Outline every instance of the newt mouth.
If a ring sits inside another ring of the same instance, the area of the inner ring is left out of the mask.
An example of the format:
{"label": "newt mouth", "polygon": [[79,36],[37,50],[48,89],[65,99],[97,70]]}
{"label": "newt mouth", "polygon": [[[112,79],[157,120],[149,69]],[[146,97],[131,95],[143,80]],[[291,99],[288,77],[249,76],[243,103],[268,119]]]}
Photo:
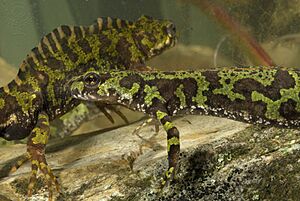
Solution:
{"label": "newt mouth", "polygon": [[176,34],[176,28],[175,24],[171,23],[170,23],[166,29],[167,34],[170,39],[172,39],[173,42],[176,42],[177,35]]}
{"label": "newt mouth", "polygon": [[147,32],[147,30],[141,31],[134,34],[134,40],[135,44],[142,53],[148,59],[160,54],[165,50],[174,46],[176,46],[175,45],[177,41],[176,28],[174,24],[172,22],[168,21],[168,23],[159,29],[152,32],[151,31]]}
{"label": "newt mouth", "polygon": [[97,92],[97,88],[89,88],[85,87],[82,89],[78,89],[80,88],[76,87],[81,85],[75,82],[70,85],[71,90],[70,93],[73,98],[85,101],[90,101],[109,102],[113,102],[115,99],[116,98],[109,93],[99,95]]}
{"label": "newt mouth", "polygon": [[78,93],[74,91],[73,93],[72,91],[72,97],[80,100],[87,101],[96,101],[98,102],[116,104],[116,97],[109,94],[105,95],[101,95],[101,96],[94,92],[88,92]]}
{"label": "newt mouth", "polygon": [[150,51],[152,55],[157,55],[164,51],[166,49],[173,47],[177,42],[176,27],[174,23],[170,23],[165,29],[164,31],[167,36],[165,41],[159,44]]}
{"label": "newt mouth", "polygon": [[87,91],[85,87],[80,89],[81,88],[77,86],[81,86],[77,83],[75,82],[71,84],[70,87],[71,88],[70,93],[72,97],[77,99],[87,101],[87,100],[90,101],[96,101],[100,99],[100,97],[96,95],[98,94],[94,92],[92,93],[91,91]]}

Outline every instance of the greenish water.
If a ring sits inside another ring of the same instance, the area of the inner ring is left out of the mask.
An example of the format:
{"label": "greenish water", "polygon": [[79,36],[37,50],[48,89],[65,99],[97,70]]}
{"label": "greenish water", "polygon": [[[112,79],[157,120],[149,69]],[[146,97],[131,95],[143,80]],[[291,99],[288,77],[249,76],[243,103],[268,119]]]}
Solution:
{"label": "greenish water", "polygon": [[[176,24],[178,28],[181,42],[192,44],[205,44],[216,45],[218,38],[215,26],[208,26],[210,23],[208,18],[196,8],[191,5],[186,5],[173,0],[131,0],[129,1],[119,0],[27,0],[21,1],[1,0],[0,9],[0,42],[0,56],[10,63],[17,67],[26,55],[38,42],[42,36],[48,33],[57,27],[63,24],[72,25],[88,25],[93,23],[98,17],[105,16],[117,17],[127,19],[134,20],[143,15],[148,15],[157,18],[167,18],[173,20]],[[209,30],[210,34],[206,34]]]}
{"label": "greenish water", "polygon": [[[179,35],[179,43],[187,45],[196,45],[214,50],[220,45],[219,55],[225,55],[233,64],[242,65],[251,65],[236,46],[239,46],[239,42],[232,44],[231,39],[239,37],[229,32],[220,22],[212,17],[212,12],[204,12],[205,9],[199,7],[195,3],[207,1],[163,0],[24,0],[20,1],[14,0],[1,0],[0,5],[0,57],[17,68],[21,62],[29,51],[38,43],[41,37],[62,24],[73,25],[88,25],[93,23],[97,17],[104,16],[116,17],[133,20],[142,15],[148,15],[157,18],[165,18],[173,20],[177,27]],[[286,1],[282,0],[276,1],[251,0],[239,1],[227,1],[215,0],[210,2],[215,3],[223,9],[251,34],[258,42],[266,45],[268,52],[278,65],[287,65],[291,66],[299,64],[299,58],[292,55],[298,53],[298,39],[300,6],[299,1]],[[285,37],[284,44],[285,49],[270,47],[270,41],[277,44],[278,40],[282,43],[281,37]],[[295,46],[286,45],[286,41],[290,42]],[[210,59],[213,60],[212,54]]]}

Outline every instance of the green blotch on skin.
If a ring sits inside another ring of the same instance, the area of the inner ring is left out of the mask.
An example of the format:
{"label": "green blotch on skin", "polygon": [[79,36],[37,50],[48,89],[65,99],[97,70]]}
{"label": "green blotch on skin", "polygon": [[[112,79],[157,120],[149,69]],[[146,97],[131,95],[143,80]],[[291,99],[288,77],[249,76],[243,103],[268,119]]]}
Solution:
{"label": "green blotch on skin", "polygon": [[125,43],[128,47],[127,52],[129,50],[131,58],[127,58],[132,62],[140,61],[139,60],[140,58],[144,58],[145,57],[141,51],[137,46],[134,40],[132,35],[134,31],[135,30],[131,29],[126,28],[121,31],[123,32],[118,32],[118,31],[114,29],[107,31],[109,32],[104,32],[104,34],[111,42],[106,51],[111,55],[115,57],[115,56],[119,56],[119,52],[117,50],[117,46],[121,39],[127,41],[124,41]]}
{"label": "green blotch on skin", "polygon": [[82,92],[84,89],[84,82],[80,81],[76,82],[73,82],[70,88],[72,92],[73,91],[78,90],[80,92]]}
{"label": "green blotch on skin", "polygon": [[149,48],[151,48],[155,45],[147,38],[143,38],[141,41],[141,43]]}
{"label": "green blotch on skin", "polygon": [[132,100],[134,95],[139,91],[140,87],[141,86],[137,83],[134,83],[132,87],[129,89],[125,87],[120,86],[120,80],[128,75],[126,71],[115,74],[114,75],[113,73],[112,78],[107,79],[106,81],[98,86],[98,89],[97,94],[100,96],[105,96],[109,93],[109,89],[114,89],[115,91],[121,99],[126,99],[131,101]]}
{"label": "green blotch on skin", "polygon": [[[105,64],[105,60],[99,55],[99,51],[101,46],[101,42],[99,37],[96,33],[92,35],[88,35],[83,38],[88,42],[90,48],[93,50],[89,53],[85,53],[82,49],[78,43],[80,39],[79,40],[75,38],[75,35],[68,38],[68,46],[78,57],[76,62],[74,63],[71,61],[67,54],[66,54],[62,51],[60,51],[54,54],[55,57],[63,62],[66,67],[66,70],[69,71],[75,68],[79,65],[83,63],[87,63],[91,60],[96,59],[97,63],[97,66],[99,66],[103,67],[103,70],[109,70],[109,68],[104,68],[110,65],[103,65]],[[108,35],[110,30],[102,30],[103,34],[107,33]],[[118,36],[115,37],[118,38]]]}
{"label": "green blotch on skin", "polygon": [[[204,91],[208,91],[209,89],[209,83],[202,74],[201,72],[195,72],[181,71],[177,71],[179,72],[175,72],[175,74],[171,74],[157,73],[156,78],[159,79],[167,79],[171,80],[178,79],[189,79],[191,78],[196,80],[197,84],[197,93],[195,97],[192,97],[192,99],[196,104],[197,106],[206,107],[208,106],[204,103],[207,101],[207,97],[204,95],[203,94]],[[147,76],[150,78],[145,78],[151,80],[152,78],[151,76]]]}
{"label": "green blotch on skin", "polygon": [[295,101],[296,101],[296,109],[299,113],[300,111],[300,100],[299,96],[300,90],[300,79],[298,74],[292,71],[289,71],[289,74],[294,78],[295,82],[295,86],[294,88],[286,89],[281,89],[280,92],[281,96],[287,97]]}
{"label": "green blotch on skin", "polygon": [[[94,58],[96,59],[99,57],[93,54],[94,53],[93,51],[89,53],[85,53],[79,45],[77,41],[75,42],[69,44],[69,45],[71,49],[75,52],[78,57],[78,59],[73,66],[76,65],[76,66],[80,64],[81,63],[86,63],[92,59]],[[93,37],[92,39],[90,35],[89,39],[90,39],[95,43],[97,44],[97,41],[99,41],[99,38],[98,40]],[[69,70],[73,69],[71,68],[72,69],[67,69]],[[98,53],[99,55],[99,52]]]}
{"label": "green blotch on skin", "polygon": [[218,72],[218,76],[220,77],[219,83],[223,86],[220,88],[212,90],[214,94],[219,94],[227,96],[231,101],[233,101],[237,99],[245,100],[245,97],[241,94],[234,92],[234,84],[239,80],[247,78],[252,79],[260,83],[265,86],[269,85],[274,81],[274,77],[277,71],[276,69],[263,69],[257,70],[259,69],[254,67],[246,70],[242,68],[225,69]]}
{"label": "green blotch on skin", "polygon": [[139,61],[144,59],[139,59],[144,57],[141,52],[135,45],[132,45],[129,47],[129,51],[131,52],[131,57],[130,61],[134,63],[135,62],[139,62]]}
{"label": "green blotch on skin", "polygon": [[[92,36],[88,36],[84,38],[88,41],[89,45],[91,48],[92,49],[91,54],[94,59],[96,59],[97,63],[97,66],[99,66],[103,67],[103,70],[109,70],[108,68],[104,68],[108,66],[104,65],[104,61],[99,55],[100,48],[101,44],[101,42],[97,36],[98,35],[90,35]],[[85,59],[88,60],[90,59]]]}
{"label": "green blotch on skin", "polygon": [[[47,144],[49,135],[48,129],[44,129],[39,127],[35,127],[32,131],[33,134],[35,134],[35,137],[32,138],[32,142],[35,144]],[[49,128],[49,119],[48,115],[44,113],[40,113],[38,117],[38,121],[41,121],[41,125],[42,124],[48,128]]]}
{"label": "green blotch on skin", "polygon": [[33,103],[34,99],[38,98],[37,97],[36,94],[34,94],[27,92],[20,92],[15,88],[11,91],[10,95],[14,96],[16,99],[18,103],[21,107],[22,111],[28,116],[29,116],[29,112],[33,110],[34,106]]}
{"label": "green blotch on skin", "polygon": [[140,85],[136,83],[134,83],[132,87],[129,91],[130,94],[132,94],[132,96],[137,93],[140,88]]}
{"label": "green blotch on skin", "polygon": [[48,82],[47,88],[48,100],[49,102],[53,102],[54,105],[58,105],[61,104],[62,100],[60,98],[56,98],[55,95],[55,88],[54,84],[57,82],[65,79],[65,75],[64,70],[55,70],[50,68],[46,66],[36,66],[37,70],[40,71],[45,72],[45,73],[48,77],[49,81]]}
{"label": "green blotch on skin", "polygon": [[180,107],[184,108],[184,107],[188,106],[186,104],[186,99],[185,95],[183,91],[184,87],[182,83],[176,90],[175,93],[175,95],[179,98],[180,102]]}
{"label": "green blotch on skin", "polygon": [[35,133],[35,137],[32,138],[32,142],[35,144],[47,144],[48,140],[48,132],[43,130],[44,129],[38,128],[37,127],[33,129],[32,132],[33,133]]}
{"label": "green blotch on skin", "polygon": [[152,105],[153,102],[151,101],[155,98],[159,99],[160,101],[165,102],[165,100],[160,94],[157,87],[155,86],[150,87],[149,85],[145,85],[144,91],[146,94],[144,100],[145,103],[148,107]]}
{"label": "green blotch on skin", "polygon": [[75,69],[76,63],[77,63],[79,62],[74,63],[70,60],[69,56],[61,51],[54,53],[52,53],[55,58],[56,59],[62,62],[63,62],[65,70],[69,71],[73,69],[74,67]]}
{"label": "green blotch on skin", "polygon": [[26,81],[23,82],[23,84],[27,84],[26,83],[30,85],[32,88],[34,92],[38,92],[41,91],[38,80],[35,79],[34,76],[33,76],[29,73],[27,73],[26,76]]}
{"label": "green blotch on skin", "polygon": [[170,151],[170,147],[173,145],[179,145],[180,143],[179,139],[177,137],[174,137],[170,138],[167,142],[167,151],[169,152]]}
{"label": "green blotch on skin", "polygon": [[[126,40],[126,43],[129,49],[125,50],[130,52],[130,58],[128,58],[129,61],[133,63],[139,62],[141,60],[145,60],[145,56],[143,53],[136,44],[133,38],[133,33],[136,28],[134,25],[134,27],[124,28],[121,33],[114,29],[111,29],[107,31],[103,31],[103,35],[105,35],[111,42],[108,47],[104,47],[106,48],[105,52],[114,57],[118,57],[119,52],[117,50],[117,46],[119,42],[121,39]],[[153,46],[149,47],[152,48]]]}
{"label": "green blotch on skin", "polygon": [[5,105],[5,100],[2,98],[0,98],[0,109],[3,109]]}
{"label": "green blotch on skin", "polygon": [[265,114],[266,117],[273,120],[279,120],[284,118],[280,116],[279,110],[282,103],[286,102],[290,99],[295,101],[296,103],[296,109],[299,113],[300,111],[300,99],[298,95],[300,92],[300,82],[298,74],[292,71],[289,71],[289,74],[293,77],[295,81],[295,85],[294,88],[285,89],[281,89],[280,92],[281,98],[275,101],[274,101],[260,93],[255,91],[252,92],[251,97],[252,101],[262,101],[267,104],[267,110]]}
{"label": "green blotch on skin", "polygon": [[166,174],[166,178],[168,178],[169,179],[173,173],[174,171],[174,167],[170,167],[172,168],[169,168],[169,170],[167,170],[165,174]]}
{"label": "green blotch on skin", "polygon": [[[76,63],[74,63],[72,61],[66,53],[65,53],[60,49],[57,51],[51,51],[51,55],[56,59],[62,62],[64,66],[63,69],[69,71],[73,69],[78,65],[75,64],[78,63],[78,59]],[[76,41],[75,34],[73,34],[67,39],[68,41],[68,48],[69,46],[74,53],[75,53],[71,45],[75,43],[76,43]]]}
{"label": "green blotch on skin", "polygon": [[168,114],[164,112],[160,111],[157,111],[156,114],[157,117],[160,121],[162,119],[166,116],[168,116]]}
{"label": "green blotch on skin", "polygon": [[105,53],[106,52],[110,54],[110,55],[114,57],[118,55],[118,53],[116,49],[117,49],[116,47],[118,42],[119,42],[121,36],[123,36],[116,31],[118,30],[113,29],[112,30],[106,31],[103,32],[103,36],[104,34],[110,41],[110,43],[108,47],[105,47],[106,49]]}
{"label": "green blotch on skin", "polygon": [[174,127],[174,124],[171,122],[166,122],[163,126],[166,131],[167,131]]}
{"label": "green blotch on skin", "polygon": [[37,97],[36,93],[40,93],[41,89],[38,83],[38,80],[37,80],[29,73],[26,74],[26,80],[22,83],[24,84],[28,84],[30,87],[30,91],[32,92],[20,92],[17,87],[18,86],[14,86],[11,90],[10,95],[14,96],[21,107],[22,111],[27,115],[29,115],[29,112],[33,110],[34,106],[35,106],[33,102]]}
{"label": "green blotch on skin", "polygon": [[262,101],[267,104],[267,110],[265,114],[266,117],[270,119],[277,120],[280,118],[279,110],[281,103],[281,101],[280,100],[274,101],[260,93],[255,91],[253,91],[251,95],[252,102],[253,101]]}
{"label": "green blotch on skin", "polygon": [[209,82],[206,81],[204,76],[203,76],[199,73],[198,73],[193,77],[196,79],[197,83],[197,95],[191,99],[198,104],[196,105],[199,106],[207,107],[208,106],[204,103],[207,101],[207,97],[204,95],[203,94],[204,91],[208,91],[209,89]]}
{"label": "green blotch on skin", "polygon": [[49,120],[48,115],[42,113],[40,114],[39,114],[38,118],[40,119],[44,119],[43,123],[48,123],[49,125]]}

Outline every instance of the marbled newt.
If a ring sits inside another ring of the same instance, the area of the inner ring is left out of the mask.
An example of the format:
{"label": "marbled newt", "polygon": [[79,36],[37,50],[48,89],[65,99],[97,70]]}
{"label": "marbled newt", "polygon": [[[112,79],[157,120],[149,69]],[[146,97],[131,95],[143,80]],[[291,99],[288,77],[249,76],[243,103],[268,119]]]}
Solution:
{"label": "marbled newt", "polygon": [[30,196],[36,182],[37,172],[39,169],[44,175],[47,182],[49,193],[49,200],[53,198],[52,188],[54,183],[59,192],[59,185],[56,179],[48,165],[45,158],[45,149],[49,136],[49,121],[50,121],[64,114],[79,104],[81,101],[66,95],[63,88],[64,84],[72,77],[83,74],[85,72],[91,70],[101,71],[134,69],[140,66],[144,66],[145,60],[159,54],[165,49],[174,45],[176,41],[175,27],[173,23],[167,20],[158,20],[143,16],[134,22],[119,19],[105,18],[98,18],[96,23],[90,26],[62,26],[55,29],[50,33],[43,37],[38,46],[33,49],[22,63],[16,78],[7,85],[0,88],[0,137],[9,140],[13,140],[22,139],[29,136],[27,144],[27,158],[19,161],[13,169],[15,170],[23,164],[26,159],[30,159],[32,167],[32,172],[28,189],[28,195]]}
{"label": "marbled newt", "polygon": [[254,124],[260,124],[272,126],[292,128],[299,128],[300,122],[300,70],[271,67],[252,67],[238,68],[234,67],[209,70],[197,71],[149,72],[121,71],[103,72],[91,71],[77,77],[72,78],[66,87],[74,98],[90,101],[101,101],[111,104],[120,104],[133,110],[140,111],[145,113],[159,120],[167,134],[167,147],[169,167],[164,177],[163,184],[165,184],[173,178],[178,164],[180,150],[179,131],[171,120],[171,116],[180,115],[193,114],[208,115],[222,117]]}

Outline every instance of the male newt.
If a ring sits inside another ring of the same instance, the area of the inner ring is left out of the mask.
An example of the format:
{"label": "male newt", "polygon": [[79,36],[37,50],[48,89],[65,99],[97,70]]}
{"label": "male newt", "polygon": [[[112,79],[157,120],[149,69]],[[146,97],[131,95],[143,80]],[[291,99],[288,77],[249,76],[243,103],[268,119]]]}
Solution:
{"label": "male newt", "polygon": [[44,37],[38,45],[33,49],[22,63],[16,78],[7,85],[0,88],[0,137],[9,140],[13,140],[22,139],[28,136],[27,149],[27,158],[18,162],[14,170],[21,166],[28,158],[31,161],[32,171],[28,188],[28,196],[30,196],[36,182],[37,172],[39,170],[44,174],[47,184],[49,192],[49,200],[53,198],[52,188],[54,183],[59,192],[59,185],[49,166],[45,158],[45,149],[49,136],[49,122],[54,119],[66,113],[79,104],[81,101],[66,95],[63,87],[69,79],[90,70],[104,71],[134,69],[140,66],[144,66],[144,61],[159,54],[164,50],[174,45],[176,41],[175,27],[173,23],[167,20],[158,20],[143,16],[134,22],[119,19],[105,18],[98,18],[97,23],[87,27],[81,26],[62,26],[55,29]]}

